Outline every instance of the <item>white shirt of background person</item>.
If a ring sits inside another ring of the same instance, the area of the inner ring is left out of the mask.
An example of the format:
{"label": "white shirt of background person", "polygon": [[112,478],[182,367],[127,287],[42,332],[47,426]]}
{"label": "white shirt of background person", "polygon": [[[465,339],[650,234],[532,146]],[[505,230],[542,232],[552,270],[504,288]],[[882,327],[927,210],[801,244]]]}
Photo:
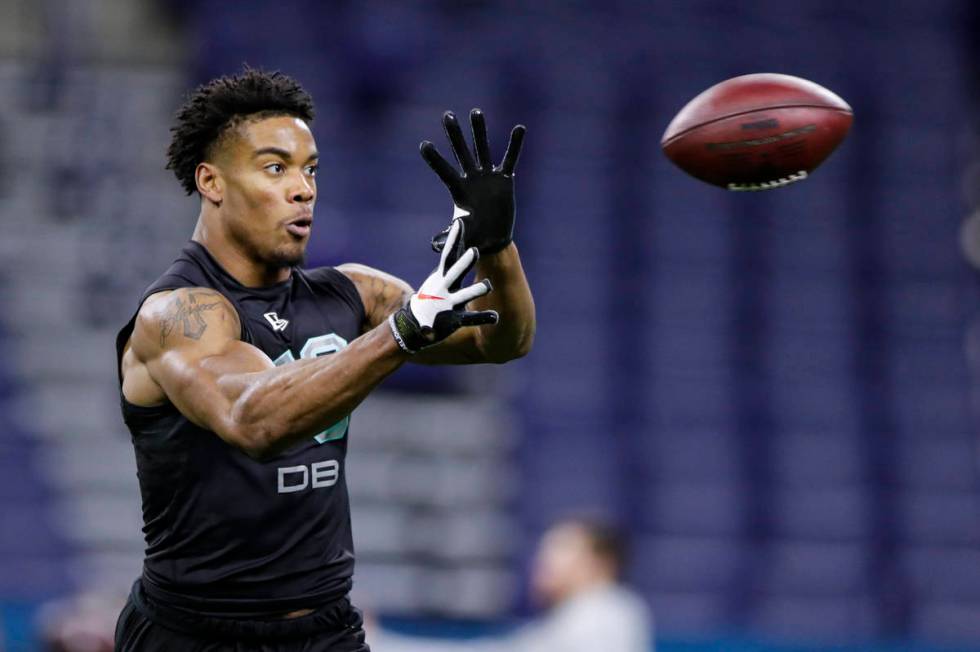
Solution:
{"label": "white shirt of background person", "polygon": [[618,582],[625,556],[622,542],[614,530],[600,523],[582,519],[569,519],[552,526],[541,539],[532,571],[532,593],[537,601],[549,609],[546,615],[503,638],[456,641],[425,639],[377,632],[377,638],[368,641],[377,652],[550,652],[653,652],[652,620],[648,608],[639,596]]}

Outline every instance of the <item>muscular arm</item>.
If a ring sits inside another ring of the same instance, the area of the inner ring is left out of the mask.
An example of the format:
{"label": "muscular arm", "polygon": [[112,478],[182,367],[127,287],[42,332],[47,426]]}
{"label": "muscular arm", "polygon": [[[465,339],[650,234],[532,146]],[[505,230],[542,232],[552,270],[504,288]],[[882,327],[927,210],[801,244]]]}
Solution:
{"label": "muscular arm", "polygon": [[[534,303],[516,246],[512,243],[501,252],[481,258],[476,265],[476,282],[488,277],[493,286],[494,292],[469,302],[468,310],[496,310],[500,317],[499,324],[460,329],[441,343],[426,349],[412,357],[412,361],[428,364],[502,363],[526,355],[532,346],[536,325]],[[345,264],[336,268],[352,279],[364,303],[366,314],[365,329],[372,329],[385,322],[389,315],[405,305],[413,291],[411,286],[394,276],[363,265]]]}
{"label": "muscular arm", "polygon": [[123,359],[123,394],[136,404],[154,404],[169,400],[192,422],[215,433],[254,458],[266,458],[318,433],[351,412],[377,384],[407,360],[385,324],[372,329],[335,354],[276,367],[262,351],[239,340],[240,326],[237,314],[225,297],[209,289],[186,288],[150,297],[141,309]]}

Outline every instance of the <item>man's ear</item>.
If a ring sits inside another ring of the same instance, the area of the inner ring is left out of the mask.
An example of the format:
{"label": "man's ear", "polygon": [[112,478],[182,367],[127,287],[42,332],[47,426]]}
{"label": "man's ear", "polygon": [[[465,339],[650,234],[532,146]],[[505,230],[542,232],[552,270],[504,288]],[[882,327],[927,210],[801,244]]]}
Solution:
{"label": "man's ear", "polygon": [[197,189],[201,196],[217,206],[220,206],[223,198],[224,185],[219,170],[211,163],[203,162],[199,163],[195,171],[195,176]]}

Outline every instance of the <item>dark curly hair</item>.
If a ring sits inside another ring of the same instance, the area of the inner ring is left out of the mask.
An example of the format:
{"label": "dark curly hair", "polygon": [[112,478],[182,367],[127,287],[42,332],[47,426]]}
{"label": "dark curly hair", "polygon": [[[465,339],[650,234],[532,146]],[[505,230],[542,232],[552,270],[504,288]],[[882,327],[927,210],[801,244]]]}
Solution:
{"label": "dark curly hair", "polygon": [[592,554],[608,563],[616,577],[621,577],[629,560],[629,546],[623,531],[607,518],[597,514],[583,513],[569,515],[555,522],[552,527],[570,526],[579,530],[585,535]]}
{"label": "dark curly hair", "polygon": [[167,151],[167,169],[171,169],[188,195],[196,191],[195,173],[198,164],[209,159],[214,153],[214,148],[229,131],[248,118],[287,115],[297,117],[310,124],[315,116],[312,98],[297,81],[279,72],[268,72],[246,67],[242,73],[232,76],[223,76],[197,88],[177,112],[175,124],[171,129],[172,139]]}

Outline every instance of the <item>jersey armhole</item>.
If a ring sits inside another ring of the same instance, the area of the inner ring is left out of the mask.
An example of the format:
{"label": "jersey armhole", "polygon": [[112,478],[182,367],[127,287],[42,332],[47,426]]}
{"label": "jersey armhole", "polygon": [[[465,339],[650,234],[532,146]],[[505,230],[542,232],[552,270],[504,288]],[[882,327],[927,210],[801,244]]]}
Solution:
{"label": "jersey armhole", "polygon": [[366,320],[366,310],[361,295],[352,279],[335,267],[319,268],[338,279],[337,287],[346,302],[350,304],[354,309],[358,316],[359,328],[363,328]]}

